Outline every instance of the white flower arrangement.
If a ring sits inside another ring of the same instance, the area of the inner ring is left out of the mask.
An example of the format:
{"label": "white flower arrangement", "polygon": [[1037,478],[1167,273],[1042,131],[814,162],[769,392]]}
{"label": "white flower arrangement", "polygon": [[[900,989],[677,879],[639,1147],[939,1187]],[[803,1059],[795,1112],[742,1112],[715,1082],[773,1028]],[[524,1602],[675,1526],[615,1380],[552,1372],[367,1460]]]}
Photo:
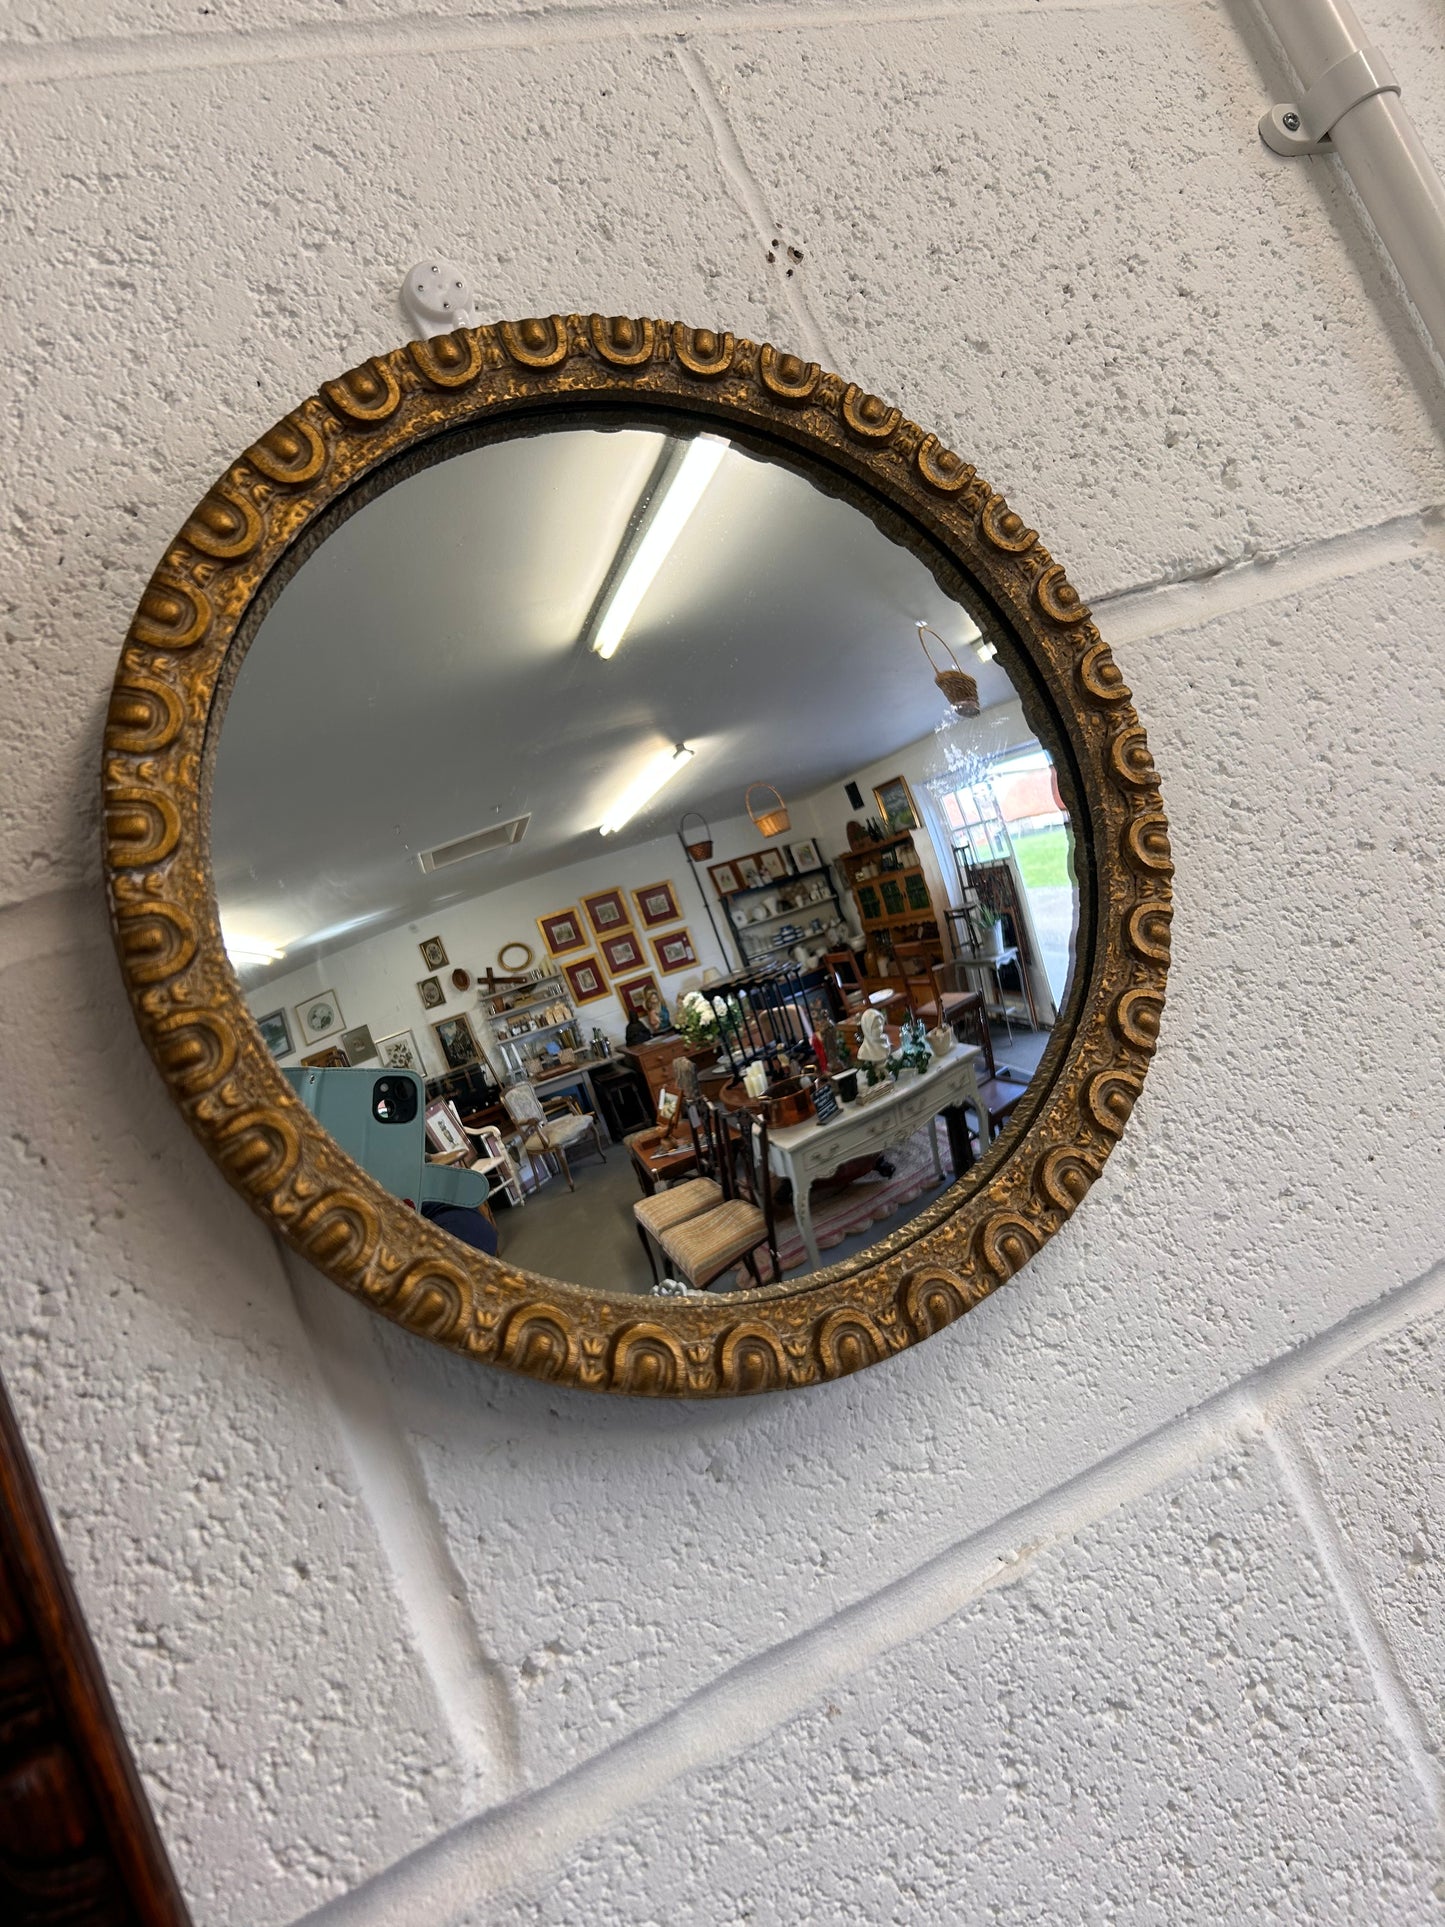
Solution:
{"label": "white flower arrangement", "polygon": [[741,1024],[741,1011],[735,1002],[729,1002],[720,996],[709,998],[705,992],[694,990],[685,993],[679,1001],[676,1020],[678,1028],[691,1045],[711,1043],[724,1031],[736,1028]]}

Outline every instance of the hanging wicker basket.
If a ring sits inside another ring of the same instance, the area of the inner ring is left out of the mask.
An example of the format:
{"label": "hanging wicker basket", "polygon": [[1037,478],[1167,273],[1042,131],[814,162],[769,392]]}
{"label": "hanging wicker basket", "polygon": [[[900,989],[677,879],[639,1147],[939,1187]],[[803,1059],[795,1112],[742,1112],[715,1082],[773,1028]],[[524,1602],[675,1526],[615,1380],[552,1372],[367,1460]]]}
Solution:
{"label": "hanging wicker basket", "polygon": [[[951,647],[936,631],[920,624],[918,629],[919,641],[934,672],[934,681],[955,713],[961,716],[974,717],[980,714],[979,692],[976,681],[960,667]],[[940,669],[934,660],[926,640],[926,636],[933,636],[947,654],[952,667]]]}
{"label": "hanging wicker basket", "polygon": [[[700,862],[712,857],[714,846],[706,820],[698,812],[686,812],[679,826],[679,834],[682,839],[686,852],[692,861]],[[703,833],[701,837],[694,836],[690,841],[686,831],[686,826],[690,817],[694,817],[702,826]]]}
{"label": "hanging wicker basket", "polygon": [[[790,815],[780,793],[770,785],[763,783],[756,783],[750,786],[745,796],[745,805],[752,821],[760,834],[766,837],[774,837],[787,831],[790,827]],[[751,801],[754,791],[764,791],[775,799],[776,807],[759,810],[755,809]]]}

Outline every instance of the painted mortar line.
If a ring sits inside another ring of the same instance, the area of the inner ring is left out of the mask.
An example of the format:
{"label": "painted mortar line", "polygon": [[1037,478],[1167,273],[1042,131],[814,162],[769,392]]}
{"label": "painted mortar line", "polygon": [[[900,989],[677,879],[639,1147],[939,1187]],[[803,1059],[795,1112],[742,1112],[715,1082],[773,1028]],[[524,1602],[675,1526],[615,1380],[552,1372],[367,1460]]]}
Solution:
{"label": "painted mortar line", "polygon": [[1383,1711],[1421,1791],[1443,1845],[1445,1841],[1445,1773],[1421,1709],[1410,1688],[1357,1570],[1342,1530],[1327,1497],[1316,1461],[1289,1422],[1279,1422],[1265,1429],[1265,1437],[1286,1488],[1306,1526],[1327,1579],[1335,1591],[1351,1633],[1361,1653]]}
{"label": "painted mortar line", "polygon": [[[416,15],[403,21],[371,20],[98,36],[51,43],[0,45],[0,87],[301,62],[323,63],[644,38],[653,41],[692,34],[727,35],[751,31],[813,31],[1023,14],[1117,11],[1121,0],[902,0],[877,0],[859,8],[818,4],[662,8],[657,5],[550,7],[499,17]],[[1134,10],[1197,9],[1202,0],[1122,0]]]}
{"label": "painted mortar line", "polygon": [[0,971],[67,952],[102,945],[109,941],[103,892],[98,882],[46,892],[0,905]]}
{"label": "painted mortar line", "polygon": [[711,132],[720,169],[752,225],[763,252],[775,255],[773,270],[777,289],[799,331],[799,344],[807,356],[828,366],[833,362],[796,275],[789,276],[786,247],[788,237],[780,233],[730,122],[715,83],[695,48],[685,42],[676,42],[673,51]]}
{"label": "painted mortar line", "polygon": [[506,1798],[518,1786],[520,1749],[515,1708],[507,1674],[483,1647],[412,1443],[396,1418],[386,1387],[384,1365],[371,1336],[371,1319],[278,1238],[277,1245],[320,1380],[326,1389],[367,1509],[409,1622],[416,1650],[429,1675],[439,1709],[464,1766],[464,1800],[480,1804]]}
{"label": "painted mortar line", "polygon": [[314,1927],[388,1927],[394,1920],[426,1920],[429,1927],[461,1926],[481,1905],[535,1878],[642,1801],[655,1797],[687,1772],[722,1763],[758,1743],[837,1684],[949,1619],[992,1588],[1020,1577],[1041,1554],[1189,1469],[1230,1442],[1259,1439],[1283,1410],[1337,1365],[1408,1324],[1445,1308],[1444,1262],[1061,1484],[816,1626],[739,1664],[655,1720],[557,1779],[463,1823],[305,1918]]}
{"label": "painted mortar line", "polygon": [[1109,641],[1126,645],[1183,627],[1190,627],[1407,561],[1445,554],[1445,510],[1436,507],[1393,518],[1368,529],[1356,530],[1249,559],[1199,577],[1125,589],[1093,600],[1094,613]]}

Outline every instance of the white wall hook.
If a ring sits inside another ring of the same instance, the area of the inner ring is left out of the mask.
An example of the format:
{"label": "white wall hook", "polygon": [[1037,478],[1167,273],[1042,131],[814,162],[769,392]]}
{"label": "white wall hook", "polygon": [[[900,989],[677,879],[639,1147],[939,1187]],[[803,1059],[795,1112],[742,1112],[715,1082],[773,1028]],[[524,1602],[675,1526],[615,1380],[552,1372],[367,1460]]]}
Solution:
{"label": "white wall hook", "polygon": [[1259,123],[1259,135],[1274,152],[1287,156],[1330,151],[1330,131],[1349,110],[1380,93],[1400,93],[1400,86],[1383,55],[1373,46],[1360,46],[1328,67],[1297,102],[1281,102],[1270,108]]}
{"label": "white wall hook", "polygon": [[481,324],[467,279],[454,264],[436,258],[416,264],[404,277],[399,299],[405,318],[421,339],[430,339],[462,327],[474,327]]}

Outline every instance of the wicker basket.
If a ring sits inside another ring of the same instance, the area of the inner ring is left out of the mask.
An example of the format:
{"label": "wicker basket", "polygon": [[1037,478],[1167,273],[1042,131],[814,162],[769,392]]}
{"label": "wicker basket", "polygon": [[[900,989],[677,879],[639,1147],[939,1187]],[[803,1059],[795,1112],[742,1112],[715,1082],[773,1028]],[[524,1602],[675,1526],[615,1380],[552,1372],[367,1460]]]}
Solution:
{"label": "wicker basket", "polygon": [[[934,672],[934,680],[955,713],[961,716],[971,717],[980,715],[979,691],[975,679],[961,669],[950,645],[932,629],[920,624],[918,628],[919,641]],[[926,640],[926,636],[933,636],[947,654],[952,667],[939,669],[932,656]]]}
{"label": "wicker basket", "polygon": [[[745,804],[751,819],[761,835],[772,838],[790,829],[790,815],[780,793],[770,785],[763,783],[755,783],[749,787],[745,797]],[[775,799],[776,807],[759,811],[753,807],[751,799],[755,790],[765,791]]]}
{"label": "wicker basket", "polygon": [[[692,861],[700,862],[712,857],[714,846],[706,820],[698,812],[687,812],[679,826],[679,833],[682,838],[686,852]],[[703,835],[689,840],[685,829],[688,819],[693,815],[702,826]]]}

